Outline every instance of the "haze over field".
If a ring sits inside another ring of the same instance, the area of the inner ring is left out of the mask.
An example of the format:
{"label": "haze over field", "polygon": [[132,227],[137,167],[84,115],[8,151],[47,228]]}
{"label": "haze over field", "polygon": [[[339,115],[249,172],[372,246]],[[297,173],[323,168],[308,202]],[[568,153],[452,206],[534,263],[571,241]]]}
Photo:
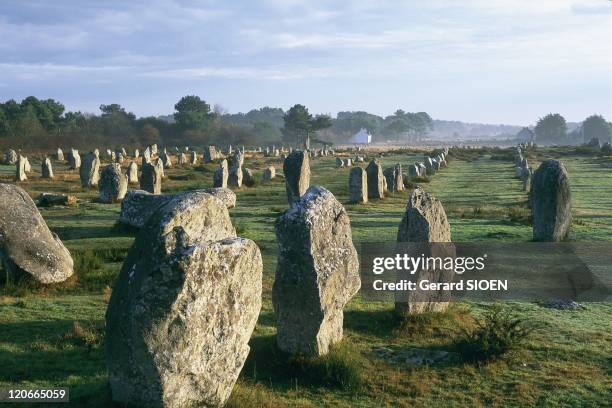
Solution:
{"label": "haze over field", "polygon": [[609,118],[612,111],[612,54],[608,51],[612,32],[612,1],[601,0],[486,1],[482,0],[410,2],[364,1],[336,4],[282,0],[221,2],[169,1],[113,1],[98,3],[61,0],[52,2],[11,0],[0,3],[0,74],[0,100],[21,99],[30,95],[61,100],[67,110],[97,112],[101,103],[118,103],[140,116],[170,114],[176,101],[183,95],[195,94],[234,113],[264,106],[288,107],[303,102],[314,114],[361,110],[385,116],[401,108],[410,112],[426,111],[435,119],[453,119],[471,122],[529,125],[548,112],[560,112],[569,122],[577,122],[596,112]]}

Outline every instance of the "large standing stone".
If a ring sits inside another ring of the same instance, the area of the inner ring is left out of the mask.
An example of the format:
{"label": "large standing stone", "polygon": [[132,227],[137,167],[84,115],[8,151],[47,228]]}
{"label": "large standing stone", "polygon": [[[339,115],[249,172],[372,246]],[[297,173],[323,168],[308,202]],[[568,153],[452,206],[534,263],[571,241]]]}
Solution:
{"label": "large standing stone", "polygon": [[263,170],[262,181],[267,182],[271,181],[272,180],[276,177],[276,171],[274,166],[269,166]]}
{"label": "large standing stone", "polygon": [[432,158],[428,157],[426,157],[424,162],[426,170],[426,174],[429,176],[431,176],[435,175],[436,172]]}
{"label": "large standing stone", "polygon": [[99,177],[100,161],[99,157],[94,154],[96,153],[90,152],[84,158],[82,164],[80,168],[80,179],[82,187],[97,187],[99,182]]}
{"label": "large standing stone", "polygon": [[99,184],[99,200],[104,203],[112,203],[120,201],[123,199],[127,191],[127,177],[122,173],[120,164],[116,163],[113,163],[106,166],[102,169]]}
{"label": "large standing stone", "polygon": [[255,179],[252,170],[246,167],[242,167],[243,178],[243,182],[248,186],[252,186],[255,182]]}
{"label": "large standing stone", "polygon": [[170,155],[164,150],[160,155],[159,157],[161,160],[163,164],[164,168],[171,168],[172,166],[172,161]]}
{"label": "large standing stone", "polygon": [[150,147],[148,147],[143,151],[142,160],[142,164],[146,163],[150,163],[152,158]]}
{"label": "large standing stone", "polygon": [[353,203],[364,203],[368,202],[368,186],[367,173],[363,168],[359,167],[353,167],[349,174],[349,201]]}
{"label": "large standing stone", "polygon": [[26,169],[26,160],[28,159],[21,155],[19,155],[16,164],[16,175],[15,177],[16,181],[23,181],[27,180]]}
{"label": "large standing stone", "polygon": [[126,175],[128,179],[128,183],[131,184],[137,184],[139,183],[138,172],[138,166],[135,161],[132,161],[128,167]]}
{"label": "large standing stone", "polygon": [[64,161],[64,156],[63,152],[61,148],[58,148],[57,150],[56,157],[58,161]]}
{"label": "large standing stone", "polygon": [[215,146],[210,145],[204,148],[204,159],[205,163],[209,163],[217,159],[218,155],[217,151]]}
{"label": "large standing stone", "polygon": [[229,397],[249,352],[248,342],[255,327],[261,306],[262,286],[262,258],[259,250],[253,241],[237,237],[227,210],[220,200],[208,194],[187,194],[176,197],[160,208],[149,220],[134,242],[115,285],[106,314],[106,359],[113,400],[126,405],[152,407],[223,406]]}
{"label": "large standing stone", "polygon": [[47,157],[42,161],[41,168],[42,178],[46,178],[50,179],[54,178],[54,177],[51,160]]}
{"label": "large standing stone", "polygon": [[223,159],[220,163],[218,168],[215,171],[213,177],[213,186],[220,188],[226,188],[228,184],[229,173],[228,168],[228,163],[226,159]]}
{"label": "large standing stone", "polygon": [[78,150],[74,149],[71,149],[68,156],[68,161],[69,169],[75,170],[80,168],[81,166],[81,159]]}
{"label": "large standing stone", "polygon": [[142,167],[142,173],[140,179],[140,188],[143,190],[153,194],[161,194],[161,181],[162,177],[159,170],[159,167],[150,163],[145,163]]}
{"label": "large standing stone", "polygon": [[[410,197],[403,217],[398,228],[397,241],[401,243],[423,243],[416,256],[422,255],[426,257],[441,258],[455,257],[454,247],[451,243],[451,234],[450,225],[441,202],[432,195],[417,187]],[[422,291],[418,290],[400,295],[401,300],[396,299],[395,310],[401,314],[415,314],[430,311],[436,312],[443,311],[448,307],[449,293],[444,291]],[[416,272],[418,281],[427,280],[434,283],[451,282],[453,270],[439,269],[434,268],[430,269],[423,269]]]}
{"label": "large standing stone", "polygon": [[310,184],[310,173],[309,158],[307,152],[299,150],[295,150],[284,159],[283,171],[285,178],[285,184],[288,201],[290,205],[294,202],[298,201],[308,188]]}
{"label": "large standing stone", "polygon": [[329,191],[321,187],[313,186],[277,220],[275,227],[279,253],[275,281],[273,287],[273,304],[277,320],[277,342],[280,349],[286,352],[313,355],[322,355],[327,353],[331,345],[340,341],[343,335],[343,307],[360,288],[359,265],[357,253],[353,245],[349,218],[344,208]]}
{"label": "large standing stone", "polygon": [[163,179],[164,177],[165,179],[164,167],[163,160],[159,157],[151,164],[154,164],[158,169],[159,173]]}
{"label": "large standing stone", "polygon": [[115,149],[115,157],[114,161],[119,164],[123,164],[124,160],[124,154],[121,149],[117,149],[116,151]]}
{"label": "large standing stone", "polygon": [[564,165],[556,160],[545,160],[533,174],[531,182],[531,191],[530,195],[533,223],[533,238],[537,241],[549,241],[556,242],[565,239],[569,233],[572,219],[571,212],[571,196],[568,173]]}
{"label": "large standing stone", "polygon": [[196,165],[198,160],[197,152],[194,150],[192,150],[190,156],[190,164],[192,165]]}
{"label": "large standing stone", "polygon": [[380,199],[384,198],[384,184],[385,178],[383,174],[382,168],[377,160],[373,159],[368,165],[366,169],[367,176],[368,196],[369,199],[375,198]]}
{"label": "large standing stone", "polygon": [[185,154],[181,152],[179,155],[178,160],[178,164],[182,166],[183,165],[187,164],[187,159]]}
{"label": "large standing stone", "polygon": [[418,165],[417,164],[413,164],[408,166],[408,174],[409,180],[417,180],[417,179],[420,175],[420,169]]}
{"label": "large standing stone", "polygon": [[50,284],[64,281],[73,274],[73,262],[69,252],[55,234],[50,231],[31,198],[24,190],[17,186],[9,184],[0,184],[0,257],[6,271],[13,281],[19,280],[23,277],[30,277],[43,284]]}
{"label": "large standing stone", "polygon": [[31,165],[28,158],[26,157],[24,157],[24,169],[26,173],[30,173],[32,170]]}

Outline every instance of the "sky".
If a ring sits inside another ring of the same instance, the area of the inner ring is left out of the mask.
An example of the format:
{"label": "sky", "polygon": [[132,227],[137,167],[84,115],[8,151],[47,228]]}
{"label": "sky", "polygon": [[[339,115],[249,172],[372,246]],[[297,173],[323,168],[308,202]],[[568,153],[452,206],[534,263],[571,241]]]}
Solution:
{"label": "sky", "polygon": [[335,115],[338,111],[362,110],[385,116],[398,109],[427,112],[434,118],[472,122],[529,125],[549,112],[560,112],[569,121],[579,121],[596,112],[612,119],[612,0],[436,0],[420,1],[362,0],[344,1],[322,0],[167,1],[149,0],[112,1],[64,0],[1,0],[0,5],[0,101],[23,98],[30,95],[59,100],[69,109],[97,113],[100,104],[118,103],[139,116],[171,114],[179,97],[194,94],[233,113],[266,106],[288,108],[297,103],[305,104],[311,112]]}

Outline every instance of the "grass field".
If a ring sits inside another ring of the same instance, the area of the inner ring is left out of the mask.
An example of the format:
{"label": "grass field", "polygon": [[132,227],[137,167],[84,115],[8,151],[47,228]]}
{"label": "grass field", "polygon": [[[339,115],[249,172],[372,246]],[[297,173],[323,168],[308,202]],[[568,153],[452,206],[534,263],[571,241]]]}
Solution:
{"label": "grass field", "polygon": [[[444,315],[420,317],[400,326],[392,312],[393,304],[366,302],[357,295],[345,309],[345,340],[333,352],[334,358],[347,360],[363,377],[358,389],[322,383],[287,366],[275,347],[275,319],[270,300],[276,262],[274,221],[287,207],[283,180],[237,190],[237,206],[229,212],[239,235],[254,240],[261,249],[264,262],[263,307],[251,343],[251,352],[230,400],[229,406],[304,407],[329,406],[353,407],[408,406],[501,406],[580,407],[605,406],[611,402],[612,306],[608,303],[589,303],[583,311],[562,311],[543,308],[534,303],[505,304],[537,327],[522,350],[484,366],[460,362],[416,367],[390,362],[371,352],[374,347],[400,348],[407,347],[450,351],[463,330],[492,305],[485,303],[455,303]],[[76,275],[69,282],[53,288],[10,286],[0,289],[0,386],[35,387],[69,386],[72,405],[92,407],[113,405],[106,379],[103,351],[104,315],[110,291],[136,232],[117,223],[119,206],[91,203],[98,191],[81,189],[77,172],[68,172],[64,165],[55,164],[56,181],[42,181],[36,172],[22,186],[34,197],[41,192],[73,193],[81,200],[77,207],[40,209],[51,230],[57,233],[74,256]],[[526,195],[514,175],[510,151],[466,151],[452,158],[448,166],[421,186],[442,200],[450,222],[454,241],[529,241],[531,237]],[[532,167],[546,157],[559,157],[569,170],[573,197],[572,240],[612,240],[612,169],[603,166],[599,158],[552,149],[529,153]],[[364,205],[348,204],[348,168],[335,169],[333,157],[312,160],[311,184],[324,186],[336,195],[349,212],[355,246],[362,242],[394,241],[410,190]],[[162,186],[164,193],[212,186],[213,164],[190,169],[170,168]],[[398,162],[406,165],[423,158],[419,152],[396,152],[382,157],[383,167]],[[259,172],[268,163],[282,169],[281,159],[247,158],[245,165]],[[0,182],[13,182],[14,166],[0,166]],[[30,158],[35,172],[40,171],[40,160]]]}

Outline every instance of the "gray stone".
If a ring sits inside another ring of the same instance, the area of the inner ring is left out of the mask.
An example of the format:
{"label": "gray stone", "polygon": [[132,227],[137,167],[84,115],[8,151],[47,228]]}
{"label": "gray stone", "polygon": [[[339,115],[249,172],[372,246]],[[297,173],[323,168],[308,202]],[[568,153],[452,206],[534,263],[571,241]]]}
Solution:
{"label": "gray stone", "polygon": [[58,148],[56,154],[56,159],[59,161],[64,161],[64,156],[63,152],[61,148]]}
{"label": "gray stone", "polygon": [[17,153],[12,149],[10,149],[5,152],[4,159],[4,164],[11,165],[16,164],[18,157]]}
{"label": "gray stone", "polygon": [[228,185],[232,187],[240,188],[242,187],[243,177],[242,167],[240,166],[235,166],[233,167],[232,167],[229,173],[228,180]]}
{"label": "gray stone", "polygon": [[224,159],[219,163],[219,167],[215,171],[213,177],[213,186],[219,188],[227,188],[228,184],[229,174],[228,167],[228,163],[226,159]]}
{"label": "gray stone", "polygon": [[127,405],[152,407],[223,406],[229,397],[249,352],[248,342],[255,327],[261,307],[262,287],[262,258],[259,250],[253,241],[237,237],[226,208],[218,199],[208,194],[191,194],[177,197],[164,205],[151,217],[134,242],[114,287],[106,315],[106,359],[113,401]]}
{"label": "gray stone", "polygon": [[129,184],[137,184],[139,183],[138,172],[138,166],[135,161],[132,161],[128,167],[126,174],[128,181]]}
{"label": "gray stone", "polygon": [[47,193],[41,193],[37,199],[37,205],[43,207],[58,206],[62,206],[75,205],[77,202],[76,197],[72,195],[59,194]]}
{"label": "gray stone", "polygon": [[336,160],[336,167],[341,168],[339,167],[344,167],[344,162],[341,158],[337,157]]}
{"label": "gray stone", "polygon": [[73,261],[68,251],[57,236],[49,230],[32,199],[24,190],[17,186],[9,184],[0,184],[0,257],[6,272],[14,282],[26,277],[31,278],[43,284],[50,284],[63,282],[73,274]]}
{"label": "gray stone", "polygon": [[[397,241],[401,243],[423,243],[418,253],[426,257],[446,258],[455,256],[455,250],[451,240],[451,234],[450,225],[441,202],[432,195],[417,187],[410,197],[405,212],[398,229]],[[448,307],[449,293],[444,291],[427,291],[417,290],[396,295],[395,310],[400,314],[416,314],[426,312],[443,312]],[[417,283],[425,279],[431,282],[451,282],[453,270],[433,268],[429,269],[422,269],[416,272]]]}
{"label": "gray stone", "polygon": [[204,159],[205,163],[209,163],[217,159],[219,155],[217,151],[215,146],[210,146],[210,145],[204,148]]}
{"label": "gray stone", "polygon": [[21,155],[19,155],[16,164],[15,162],[16,167],[16,171],[15,180],[19,182],[27,180],[26,167],[26,160],[28,159]]}
{"label": "gray stone", "polygon": [[89,152],[84,158],[81,166],[79,170],[81,185],[83,187],[97,187],[99,182],[100,174],[99,176],[100,163],[100,159],[93,152]]}
{"label": "gray stone", "polygon": [[572,219],[571,210],[571,194],[568,174],[564,165],[556,160],[545,160],[533,174],[531,182],[531,191],[530,195],[533,223],[533,238],[537,241],[549,241],[556,242],[565,239],[569,233]]}
{"label": "gray stone", "polygon": [[243,182],[248,186],[251,186],[255,181],[253,174],[253,173],[250,169],[246,167],[242,167],[243,178]]}
{"label": "gray stone", "polygon": [[178,156],[178,164],[182,166],[188,163],[187,158],[185,154],[181,152]]}
{"label": "gray stone", "polygon": [[403,191],[404,189],[402,170],[401,164],[398,163],[393,166],[388,168],[383,172],[387,185],[387,189],[392,192]]}
{"label": "gray stone", "polygon": [[268,166],[263,172],[262,179],[264,182],[268,182],[272,180],[276,177],[276,171],[274,166]]}
{"label": "gray stone", "polygon": [[367,176],[368,198],[371,199],[380,199],[384,198],[384,186],[385,178],[383,174],[382,168],[377,160],[372,159],[366,168]]}
{"label": "gray stone", "polygon": [[78,150],[74,149],[71,149],[68,155],[68,161],[69,169],[75,170],[80,168],[81,166],[81,159]]}
{"label": "gray stone", "polygon": [[171,157],[168,153],[164,151],[159,157],[161,160],[164,168],[171,168],[172,166],[172,162]]}
{"label": "gray stone", "polygon": [[42,161],[41,168],[42,178],[52,179],[54,177],[51,160],[47,157]]}
{"label": "gray stone", "polygon": [[359,264],[357,253],[352,242],[349,218],[344,208],[329,191],[321,187],[313,186],[278,219],[275,227],[279,253],[275,279],[272,296],[274,310],[277,317],[277,342],[280,349],[286,352],[310,355],[324,355],[329,351],[329,347],[343,339],[343,307],[360,289]]}
{"label": "gray stone", "polygon": [[112,203],[121,201],[124,197],[127,191],[127,177],[122,172],[120,164],[116,163],[113,163],[106,166],[102,169],[98,187],[99,187],[99,201],[105,203]]}
{"label": "gray stone", "polygon": [[284,159],[283,170],[285,178],[285,184],[288,201],[290,205],[294,202],[298,201],[308,188],[310,184],[310,171],[309,158],[306,152],[299,150],[295,150]]}
{"label": "gray stone", "polygon": [[363,168],[359,167],[353,167],[349,174],[349,201],[353,203],[364,203],[368,202],[368,192],[367,173]]}
{"label": "gray stone", "polygon": [[149,163],[145,163],[142,167],[142,171],[140,179],[140,188],[152,194],[161,194],[161,184],[162,176],[160,172],[159,166]]}
{"label": "gray stone", "polygon": [[190,154],[190,164],[193,165],[197,165],[198,157],[197,153],[194,149]]}

